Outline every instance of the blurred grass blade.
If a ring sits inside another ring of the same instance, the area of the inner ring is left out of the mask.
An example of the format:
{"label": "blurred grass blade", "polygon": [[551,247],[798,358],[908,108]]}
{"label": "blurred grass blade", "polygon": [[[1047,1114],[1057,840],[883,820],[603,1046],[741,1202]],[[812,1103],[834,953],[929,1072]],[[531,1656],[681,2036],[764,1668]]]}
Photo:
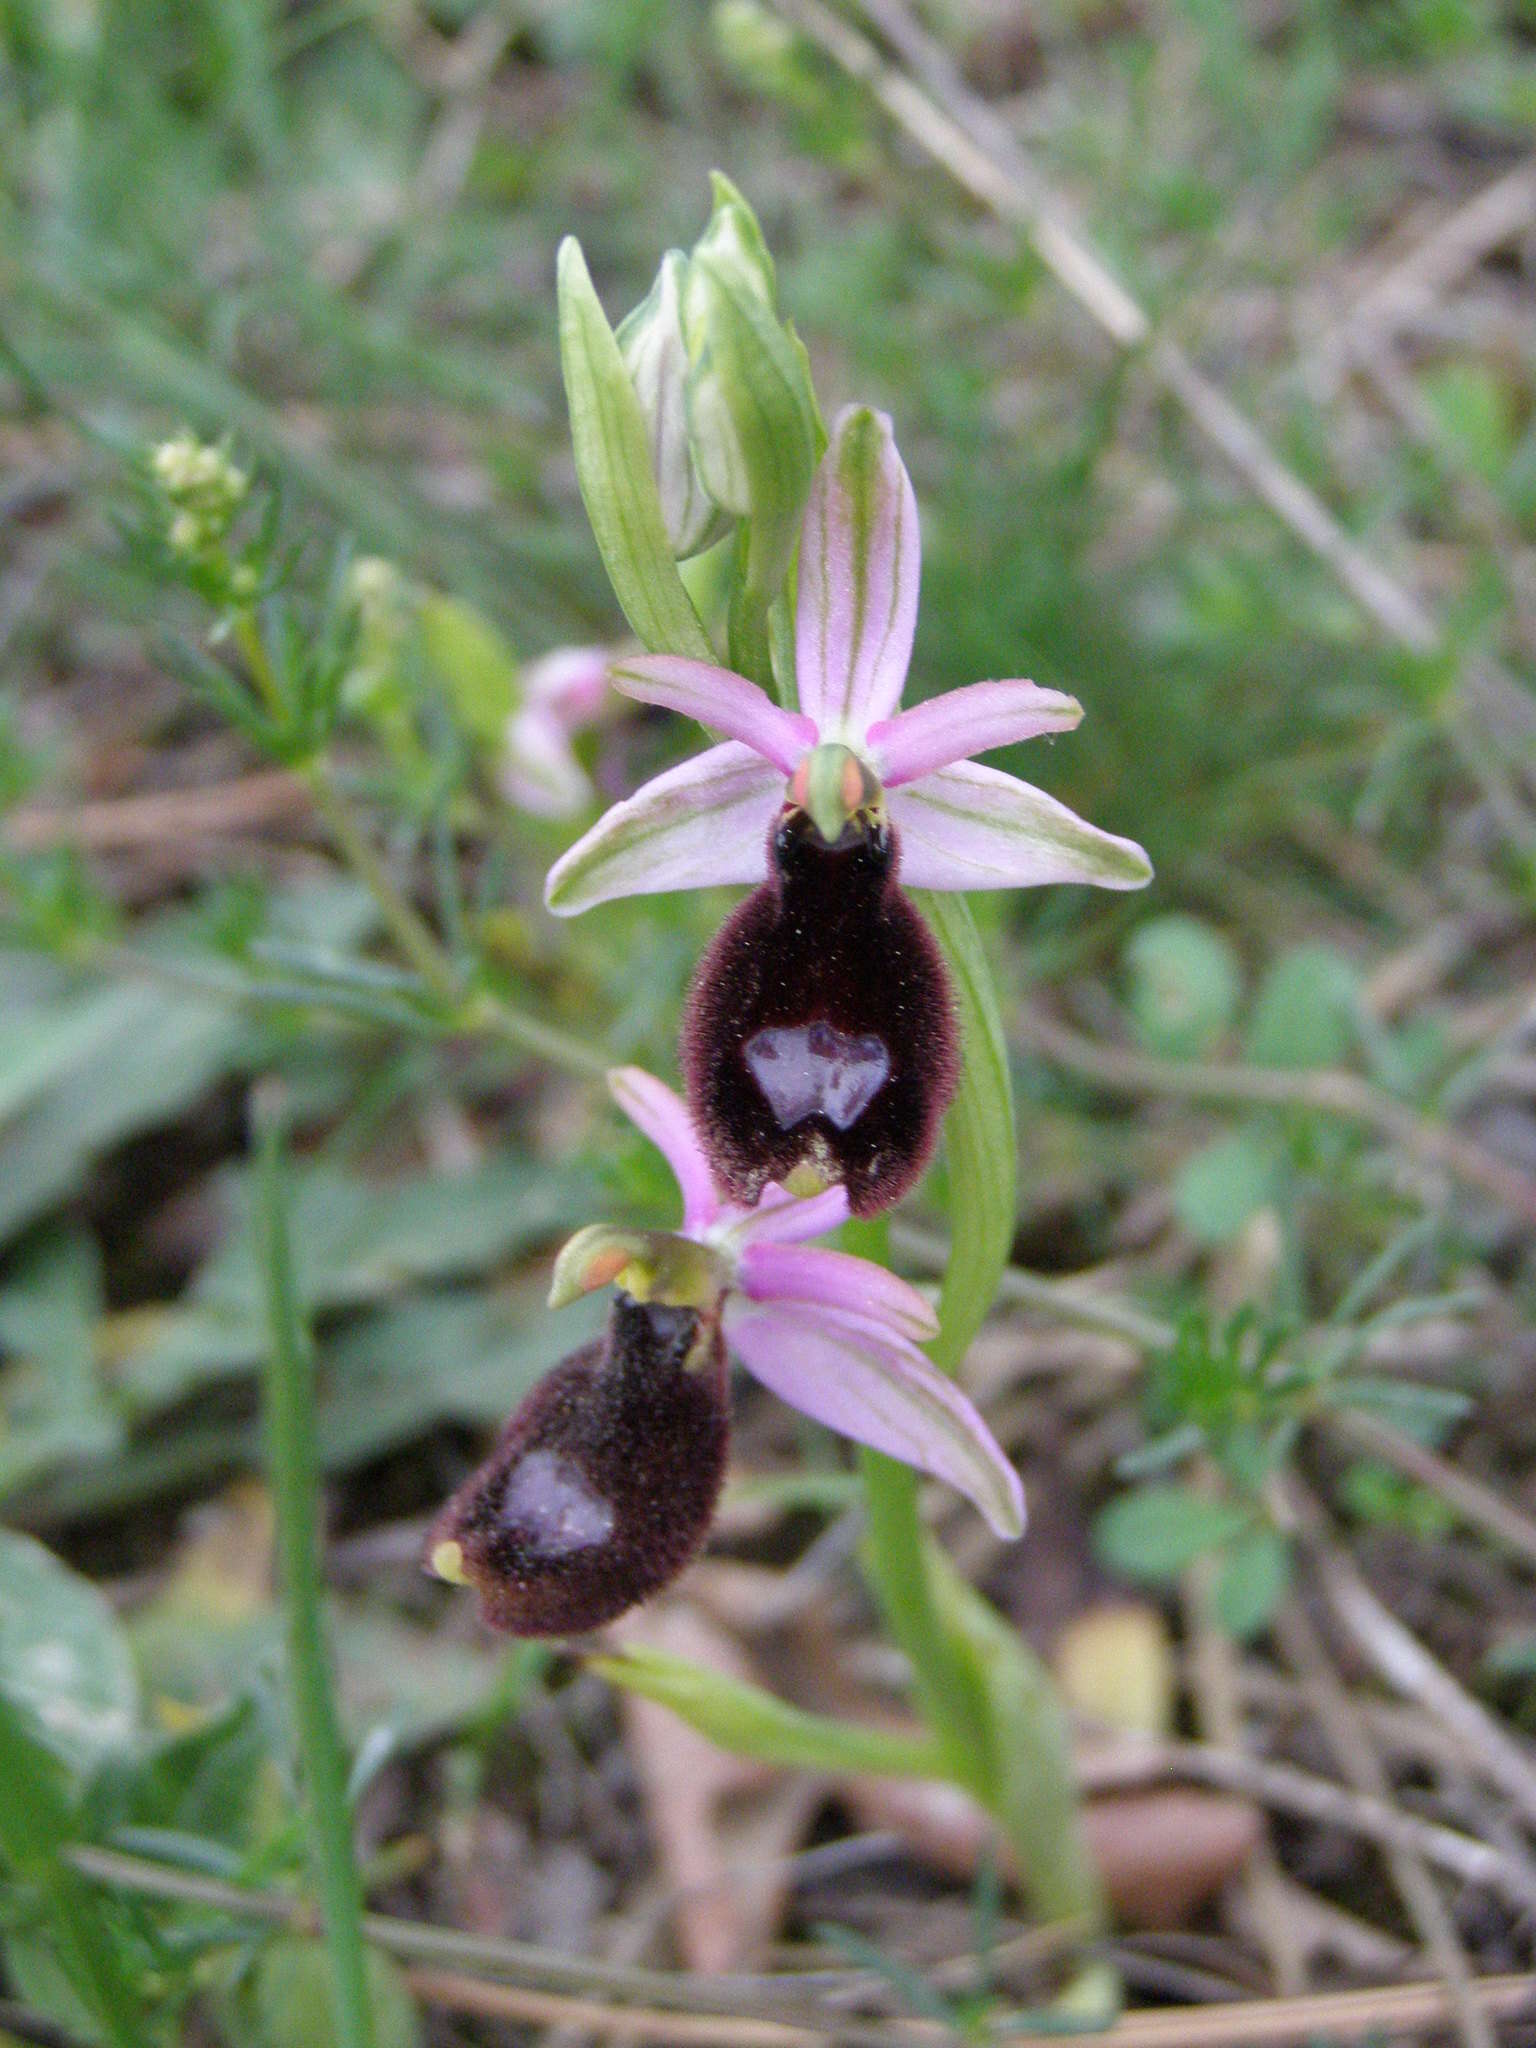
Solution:
{"label": "blurred grass blade", "polygon": [[787,1767],[830,1772],[930,1778],[947,1776],[945,1757],[936,1743],[801,1710],[750,1684],[647,1646],[633,1646],[620,1655],[590,1659],[590,1667],[614,1684],[667,1706],[687,1723],[729,1753]]}
{"label": "blurred grass blade", "polygon": [[16,1881],[33,1889],[46,1908],[49,1946],[71,1987],[101,2025],[103,2036],[115,2048],[146,2048],[150,2038],[103,1907],[89,1886],[63,1861],[60,1852],[73,1830],[59,1762],[32,1732],[24,1711],[0,1694],[0,1852]]}
{"label": "blurred grass blade", "polygon": [[559,251],[558,272],[560,346],[578,480],[592,529],[614,592],[632,628],[648,648],[714,662],[716,654],[689,598],[673,558],[651,460],[645,421],[614,335],[595,293],[579,243],[567,236]]}
{"label": "blurred grass blade", "polygon": [[374,2032],[347,1784],[348,1778],[322,1627],[318,1526],[319,1474],[315,1421],[313,1348],[300,1306],[288,1229],[288,1195],[282,1134],[276,1115],[269,1115],[261,1133],[260,1221],[270,1343],[266,1391],[266,1428],[287,1636],[291,1702],[308,1803],[316,1876],[333,1981],[339,2048],[373,2048]]}

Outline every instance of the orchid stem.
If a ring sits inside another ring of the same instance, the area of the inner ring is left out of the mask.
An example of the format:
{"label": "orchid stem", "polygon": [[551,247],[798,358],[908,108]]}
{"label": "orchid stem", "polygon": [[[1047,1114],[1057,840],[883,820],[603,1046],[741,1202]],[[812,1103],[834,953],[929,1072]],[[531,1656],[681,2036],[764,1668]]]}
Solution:
{"label": "orchid stem", "polygon": [[926,1723],[943,1748],[949,1774],[985,1803],[988,1795],[986,1714],[934,1602],[918,1503],[918,1476],[912,1468],[870,1449],[860,1453],[868,1519],[865,1552],[866,1569],[888,1627],[911,1664],[914,1688]]}

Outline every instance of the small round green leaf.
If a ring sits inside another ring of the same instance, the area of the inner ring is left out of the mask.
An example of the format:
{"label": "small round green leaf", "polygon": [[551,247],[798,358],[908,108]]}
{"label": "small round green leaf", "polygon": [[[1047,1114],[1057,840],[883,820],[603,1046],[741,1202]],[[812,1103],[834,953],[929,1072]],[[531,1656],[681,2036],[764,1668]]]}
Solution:
{"label": "small round green leaf", "polygon": [[11,1531],[0,1531],[0,1690],[32,1716],[39,1735],[66,1764],[83,1775],[106,1758],[129,1747],[136,1738],[139,1716],[139,1689],[130,1650],[116,1616],[103,1596],[35,1540]]}
{"label": "small round green leaf", "polygon": [[1306,944],[1289,951],[1273,963],[1260,986],[1248,1032],[1248,1053],[1256,1065],[1298,1069],[1330,1065],[1345,1057],[1356,1042],[1359,999],[1359,978],[1351,962],[1335,949],[1321,944]]}
{"label": "small round green leaf", "polygon": [[1138,1040],[1148,1051],[1161,1056],[1188,1059],[1209,1053],[1234,1022],[1241,990],[1241,972],[1236,953],[1227,940],[1212,927],[1191,916],[1177,914],[1153,918],[1139,927],[1127,945],[1128,1005]]}
{"label": "small round green leaf", "polygon": [[1274,1150],[1262,1133],[1241,1129],[1211,1143],[1187,1160],[1177,1175],[1173,1190],[1175,1212],[1186,1230],[1201,1243],[1218,1244],[1234,1238],[1256,1214],[1275,1199],[1279,1172]]}
{"label": "small round green leaf", "polygon": [[1125,1578],[1155,1582],[1175,1577],[1201,1555],[1238,1539],[1252,1524],[1252,1510],[1232,1503],[1207,1498],[1179,1486],[1159,1486],[1140,1489],[1113,1503],[1097,1520],[1094,1543],[1105,1564]]}
{"label": "small round green leaf", "polygon": [[1224,1559],[1215,1582],[1213,1600],[1217,1619],[1227,1632],[1243,1641],[1259,1633],[1269,1622],[1289,1586],[1292,1568],[1292,1550],[1285,1538],[1269,1526],[1253,1528],[1233,1544]]}

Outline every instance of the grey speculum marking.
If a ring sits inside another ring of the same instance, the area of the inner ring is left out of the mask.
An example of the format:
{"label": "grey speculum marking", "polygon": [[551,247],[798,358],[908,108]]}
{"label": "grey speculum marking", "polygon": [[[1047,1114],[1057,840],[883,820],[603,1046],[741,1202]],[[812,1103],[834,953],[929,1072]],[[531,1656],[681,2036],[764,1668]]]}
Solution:
{"label": "grey speculum marking", "polygon": [[605,1541],[612,1529],[615,1515],[611,1504],[592,1490],[574,1464],[548,1449],[536,1449],[522,1458],[509,1476],[502,1502],[501,1519],[504,1529],[537,1558],[555,1558],[568,1555]]}
{"label": "grey speculum marking", "polygon": [[747,1065],[780,1127],[788,1131],[818,1112],[840,1131],[848,1130],[864,1112],[891,1074],[890,1052],[882,1040],[873,1034],[844,1034],[824,1020],[801,1025],[765,1028],[746,1041],[743,1050]]}

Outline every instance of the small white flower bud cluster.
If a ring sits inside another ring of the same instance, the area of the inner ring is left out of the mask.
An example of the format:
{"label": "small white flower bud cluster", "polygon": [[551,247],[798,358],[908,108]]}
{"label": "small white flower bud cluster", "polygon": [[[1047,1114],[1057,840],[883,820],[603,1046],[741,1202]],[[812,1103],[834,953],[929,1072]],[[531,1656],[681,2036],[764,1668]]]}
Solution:
{"label": "small white flower bud cluster", "polygon": [[226,445],[202,442],[187,430],[157,445],[150,458],[151,471],[173,513],[166,532],[171,551],[188,558],[203,557],[222,542],[249,490],[249,475],[232,461]]}

